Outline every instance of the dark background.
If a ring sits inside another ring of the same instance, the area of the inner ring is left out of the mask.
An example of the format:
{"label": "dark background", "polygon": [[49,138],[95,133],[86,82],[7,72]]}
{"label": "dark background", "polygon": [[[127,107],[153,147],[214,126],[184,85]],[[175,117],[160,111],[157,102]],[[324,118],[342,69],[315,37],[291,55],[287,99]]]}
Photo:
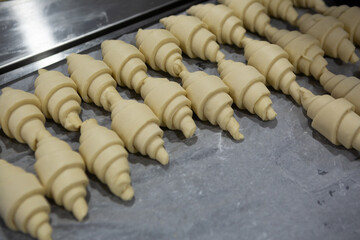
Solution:
{"label": "dark background", "polygon": [[330,6],[333,5],[345,5],[354,6],[358,6],[360,5],[360,1],[356,0],[344,0],[340,1],[332,0],[325,0],[325,3]]}

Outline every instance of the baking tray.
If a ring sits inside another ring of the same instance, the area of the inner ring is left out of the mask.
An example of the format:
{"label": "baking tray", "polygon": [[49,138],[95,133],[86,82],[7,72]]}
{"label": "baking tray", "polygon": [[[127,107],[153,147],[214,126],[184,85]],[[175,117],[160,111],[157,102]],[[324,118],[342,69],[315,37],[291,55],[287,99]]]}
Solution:
{"label": "baking tray", "polygon": [[[172,131],[164,128],[165,147],[170,154],[170,163],[166,166],[162,166],[156,162],[138,154],[129,154],[132,182],[136,197],[130,202],[122,201],[110,193],[107,187],[96,179],[95,175],[88,174],[90,180],[87,197],[89,213],[84,222],[78,223],[71,214],[51,201],[51,224],[54,230],[53,239],[72,239],[76,240],[99,239],[276,239],[360,239],[360,169],[359,152],[334,145],[310,127],[311,121],[306,116],[306,112],[289,97],[271,89],[271,97],[277,117],[274,121],[263,122],[259,118],[233,106],[236,118],[240,123],[245,139],[241,142],[234,141],[228,133],[193,116],[198,127],[193,137],[186,140],[179,131]],[[33,173],[34,155],[27,145],[19,143],[6,137],[1,130],[0,135],[0,157]],[[92,104],[82,103],[81,119],[96,118],[101,125],[110,128],[110,114]],[[68,132],[49,119],[45,125],[51,133],[67,142],[77,151],[79,145],[79,132]],[[340,61],[328,58],[330,71],[359,77],[359,64],[345,64]],[[190,59],[184,56],[184,62],[190,71],[202,70],[210,74],[218,75],[215,64],[195,59]],[[37,74],[33,72],[2,85],[34,92],[33,84]],[[326,93],[316,80],[298,74],[297,79],[299,84],[318,94]],[[243,50],[233,46],[221,46],[221,50],[225,52],[227,59],[245,62]],[[26,240],[31,238],[23,234],[11,231],[0,220],[0,239],[13,239]],[[134,91],[117,87],[122,97],[143,101]],[[67,66],[63,60],[46,68],[67,74]],[[102,59],[98,44],[90,49],[80,51],[98,59]],[[131,32],[116,38],[135,45],[135,32]],[[180,81],[166,74],[149,70],[150,75],[156,77],[166,77],[173,81]],[[272,20],[272,24],[278,28],[291,28],[279,20]],[[157,23],[147,28],[162,28],[161,24]],[[247,33],[248,38],[261,39],[256,35]],[[360,54],[358,48],[355,53]]]}

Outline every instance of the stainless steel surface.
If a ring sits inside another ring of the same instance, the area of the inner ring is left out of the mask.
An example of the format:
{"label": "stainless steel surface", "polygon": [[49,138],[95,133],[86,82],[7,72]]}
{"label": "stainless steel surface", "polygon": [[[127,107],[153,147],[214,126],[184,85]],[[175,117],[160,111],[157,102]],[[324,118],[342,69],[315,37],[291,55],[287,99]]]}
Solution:
{"label": "stainless steel surface", "polygon": [[[111,194],[105,185],[101,184],[94,176],[89,174],[90,182],[88,189],[89,214],[83,223],[76,222],[72,215],[52,202],[51,223],[54,230],[53,239],[87,240],[136,239],[266,239],[286,240],[293,239],[305,240],[309,239],[345,240],[360,239],[360,152],[335,146],[310,127],[311,123],[303,109],[295,104],[292,99],[279,92],[271,90],[274,109],[279,113],[275,121],[263,122],[257,117],[239,109],[234,106],[235,116],[241,125],[241,130],[245,137],[243,142],[234,142],[228,134],[213,126],[194,117],[198,128],[193,138],[185,139],[180,132],[164,129],[165,146],[170,156],[170,165],[163,167],[146,157],[136,154],[129,154],[132,180],[136,198],[129,202],[123,202]],[[29,171],[34,172],[33,166],[35,159],[32,151],[25,145],[8,138],[0,130],[0,157]],[[92,104],[82,103],[82,119],[96,118],[101,125],[110,127],[110,114]],[[20,77],[7,84],[0,83],[0,87],[9,86],[33,92],[36,73],[22,74],[24,69],[20,68],[16,72]],[[49,119],[46,124],[47,129],[58,137],[68,142],[74,149],[78,149],[79,133],[69,133]],[[359,64],[345,64],[337,60],[328,58],[330,71],[359,77]],[[192,71],[203,70],[210,74],[218,75],[215,64],[195,59],[184,58],[185,65]],[[9,230],[0,220],[0,240],[31,240],[29,236]],[[324,94],[324,89],[313,79],[300,75],[296,78],[300,85],[306,87],[317,94]],[[232,46],[220,46],[228,59],[245,62],[242,50]],[[139,95],[125,88],[117,88],[124,98],[133,98],[141,101]],[[84,51],[97,59],[101,59],[100,47],[96,46]],[[135,45],[135,32],[121,35],[120,39]],[[67,73],[67,66],[63,61],[47,68]],[[156,77],[167,77],[172,81],[180,81],[160,72],[149,71],[150,75]],[[283,23],[273,19],[272,24],[280,28],[289,28]],[[161,28],[162,24],[155,24],[149,28]],[[249,38],[259,38],[255,35],[248,33]]]}
{"label": "stainless steel surface", "polygon": [[[25,0],[21,1],[8,1],[1,3],[0,14],[0,75],[20,67],[45,58],[51,57],[46,61],[47,65],[54,63],[59,60],[63,59],[63,56],[54,57],[54,55],[67,49],[76,47],[82,43],[87,42],[144,20],[149,24],[150,18],[178,8],[183,8],[190,4],[201,1],[170,0],[172,1],[160,0],[147,1],[141,0],[124,1],[112,0],[99,1],[93,0],[89,1],[83,0],[78,1],[66,0],[61,1],[53,0],[46,1],[38,0]],[[36,67],[44,67],[41,64]],[[92,47],[87,44],[86,48]]]}

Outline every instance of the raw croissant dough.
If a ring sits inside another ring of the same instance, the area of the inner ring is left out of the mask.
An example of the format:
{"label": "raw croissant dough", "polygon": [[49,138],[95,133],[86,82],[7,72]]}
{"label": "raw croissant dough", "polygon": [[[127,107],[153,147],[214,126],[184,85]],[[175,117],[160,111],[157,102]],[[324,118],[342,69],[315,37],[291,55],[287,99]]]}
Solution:
{"label": "raw croissant dough", "polygon": [[139,151],[142,155],[147,155],[163,164],[168,164],[168,155],[163,146],[164,142],[162,139],[163,132],[159,127],[160,122],[148,106],[133,100],[123,100],[115,88],[117,82],[111,77],[112,71],[103,61],[96,60],[87,55],[72,54],[67,57],[68,66],[68,70],[72,78],[77,84],[80,94],[85,101],[89,102],[93,101],[96,105],[104,107],[106,110],[111,111],[112,123],[112,128],[120,137],[124,142],[127,149],[133,153]]}
{"label": "raw croissant dough", "polygon": [[182,62],[182,52],[179,47],[180,43],[178,39],[174,35],[168,31],[164,29],[151,29],[147,30],[139,29],[136,35],[136,44],[140,51],[145,57],[146,63],[148,63],[151,68],[157,71],[160,70],[167,72],[174,77],[179,77],[179,75],[182,71],[186,70]]}
{"label": "raw croissant dough", "polygon": [[293,4],[291,0],[258,0],[261,4],[265,6],[267,12],[270,16],[282,19],[288,22],[292,25],[295,25],[296,21],[298,17],[298,13],[297,12],[293,6]]}
{"label": "raw croissant dough", "polygon": [[225,57],[219,50],[219,46],[216,42],[216,36],[207,30],[206,24],[196,17],[191,16],[179,15],[176,16],[171,16],[163,18],[159,21],[166,27],[166,29],[170,32],[179,40],[182,51],[186,53],[190,58],[194,58],[198,57],[204,60],[210,60],[211,62],[215,62]]}
{"label": "raw croissant dough", "polygon": [[41,69],[38,71],[39,75],[35,82],[35,94],[40,100],[42,105],[41,107],[42,111],[47,118],[52,118],[56,123],[61,123],[63,127],[70,131],[76,131],[79,129],[82,122],[79,117],[81,110],[80,103],[81,105],[81,99],[77,93],[77,87],[75,83],[69,78],[65,76],[61,73],[57,71],[46,71],[45,69]]}
{"label": "raw croissant dough", "polygon": [[342,22],[331,16],[325,16],[318,14],[313,15],[309,14],[304,14],[298,19],[297,23],[301,31],[301,32],[309,34],[313,36],[319,40],[322,47],[327,55],[334,58],[338,58],[345,62],[356,63],[359,59],[355,52],[355,47],[349,39],[349,35],[343,28],[344,26]]}
{"label": "raw croissant dough", "polygon": [[[174,36],[165,30],[157,29],[150,30],[140,30],[136,37],[138,46],[145,56],[147,61],[160,62],[165,62],[169,69],[173,69],[169,66],[173,66],[177,69],[183,69],[179,75],[181,78],[188,97],[191,101],[193,110],[201,120],[207,120],[214,124],[218,124],[223,130],[227,130],[236,139],[242,139],[243,135],[239,133],[240,126],[233,116],[233,109],[231,108],[232,100],[227,93],[229,90],[225,84],[217,76],[210,76],[203,72],[198,72],[192,73],[188,72],[181,62],[181,51],[178,45],[178,42]],[[158,54],[162,52],[162,48],[168,49],[170,55]],[[153,58],[150,56],[156,56]],[[166,70],[168,68],[162,68]]]}
{"label": "raw croissant dough", "polygon": [[23,143],[27,143],[32,150],[35,150],[36,146],[36,134],[45,128],[44,126],[45,118],[40,109],[41,104],[38,98],[34,95],[30,93],[25,92],[21,90],[12,89],[7,87],[2,89],[2,94],[0,97],[0,119],[2,128],[4,132],[7,136],[11,138],[15,138],[18,142]]}
{"label": "raw croissant dough", "polygon": [[344,25],[344,29],[349,33],[349,37],[352,42],[358,44],[356,45],[360,45],[360,8],[356,6],[350,7],[346,5],[343,5],[339,6],[333,6],[328,8],[324,11],[321,13],[327,16],[332,16],[336,18],[341,21]]}
{"label": "raw croissant dough", "polygon": [[187,90],[187,95],[191,101],[193,110],[201,120],[208,120],[211,124],[220,126],[223,130],[227,130],[235,140],[239,140],[245,137],[239,132],[240,126],[239,124],[233,116],[234,112],[231,106],[233,102],[232,98],[228,94],[229,90],[222,80],[216,76],[206,74],[205,72],[199,71],[191,73],[186,71],[179,73],[183,83],[183,87]]}
{"label": "raw croissant dough", "polygon": [[[260,81],[255,85],[264,85],[260,88],[256,88],[261,92],[257,93],[255,90],[254,92],[255,86],[244,84],[250,82],[257,78],[257,73],[254,79],[250,79],[255,75],[245,75],[250,78],[240,81],[240,72],[235,68],[230,65],[234,64],[232,61],[224,61],[224,54],[219,50],[219,46],[215,41],[215,36],[203,27],[206,25],[200,25],[201,20],[188,16],[173,16],[162,20],[161,20],[170,30],[174,28],[185,28],[192,32],[187,39],[180,39],[180,43],[186,48],[187,43],[194,41],[196,34],[201,32],[204,35],[213,37],[203,38],[199,38],[197,41],[197,46],[203,51],[202,56],[210,55],[213,56],[217,56],[214,58],[218,63],[219,67],[219,71],[225,69],[226,73],[221,74],[222,77],[227,76],[226,82],[224,78],[223,80],[230,89],[230,95],[240,109],[244,109],[244,107],[252,113],[256,113],[264,120],[270,120],[274,119],[276,115],[275,111],[271,107],[272,102],[269,97],[269,93],[264,84]],[[139,35],[143,35],[142,39],[154,42],[152,36],[159,36],[160,30],[145,30],[137,34]],[[256,102],[260,100],[260,98],[267,98],[259,102],[266,101],[267,105],[262,103],[258,105],[257,111],[254,111],[254,101]],[[171,36],[166,36],[168,37],[158,41],[162,44],[168,39],[167,41],[175,37]],[[239,99],[243,99],[245,93],[249,96],[244,99],[245,106]],[[210,46],[210,42],[214,42],[211,46],[218,51],[210,49],[206,46]],[[237,71],[237,74],[228,74],[230,69],[233,71]],[[169,22],[172,18],[173,23],[169,26]],[[148,48],[151,53],[157,50],[154,47],[151,52]],[[190,19],[186,22],[181,20],[185,19]],[[212,53],[210,54],[206,54],[206,50]],[[240,68],[246,72],[245,68]],[[205,58],[205,60],[210,60],[212,59]],[[200,57],[201,55],[194,55]],[[222,66],[220,69],[220,62]],[[251,89],[251,91],[247,90]]]}
{"label": "raw croissant dough", "polygon": [[336,75],[332,73],[327,70],[325,70],[319,79],[321,84],[325,90],[331,93],[334,98],[344,98],[353,104],[355,108],[355,112],[360,115],[360,79],[353,77],[347,77],[343,75]]}
{"label": "raw croissant dough", "polygon": [[219,72],[221,77],[230,90],[230,95],[233,99],[236,105],[241,109],[246,109],[250,112],[254,114],[255,113],[263,120],[272,120],[276,117],[276,113],[272,107],[272,102],[270,98],[270,92],[265,85],[266,80],[264,76],[257,71],[254,67],[250,66],[244,64],[239,62],[235,62],[231,60],[224,60],[219,63]]}
{"label": "raw croissant dough", "polygon": [[323,0],[292,0],[293,4],[297,7],[306,8],[313,8],[317,10],[318,11],[323,12],[326,8],[327,7]]}
{"label": "raw croissant dough", "polygon": [[102,182],[107,184],[113,193],[124,200],[132,200],[134,193],[133,189],[131,186],[130,171],[127,158],[128,154],[124,147],[124,143],[115,132],[99,125],[95,119],[90,119],[81,124],[81,134],[79,151],[85,161],[88,171],[96,175]]}
{"label": "raw croissant dough", "polygon": [[247,60],[249,65],[254,66],[259,72],[265,76],[267,81],[273,88],[277,90],[281,90],[285,94],[290,94],[295,101],[299,104],[301,104],[301,101],[299,93],[300,86],[297,84],[295,75],[293,72],[293,65],[289,62],[288,58],[288,54],[279,46],[265,41],[253,40],[249,38],[244,38],[243,41],[245,56]]}
{"label": "raw croissant dough", "polygon": [[21,90],[17,90],[9,88],[4,88],[3,93],[0,97],[0,115],[2,127],[6,135],[10,137],[14,136],[18,140],[23,138],[35,152],[36,161],[35,166],[36,173],[45,189],[47,196],[52,197],[58,205],[64,205],[66,209],[73,212],[76,218],[80,221],[87,215],[87,204],[85,200],[86,192],[86,187],[88,180],[84,171],[84,162],[80,155],[72,150],[70,146],[65,142],[51,135],[45,128],[43,124],[44,116],[40,110],[40,102],[36,96]]}
{"label": "raw croissant dough", "polygon": [[19,231],[30,234],[31,236],[40,240],[51,240],[52,229],[49,222],[50,206],[44,196],[45,190],[34,175],[26,172],[22,169],[6,162],[6,161],[0,159],[0,214],[9,228],[15,231]]}
{"label": "raw croissant dough", "polygon": [[186,11],[189,14],[200,18],[203,22],[207,24],[209,30],[216,35],[217,41],[221,44],[234,44],[239,47],[241,47],[241,41],[245,35],[246,30],[242,26],[242,21],[234,15],[233,11],[228,7],[222,4],[215,5],[213,4],[199,4],[194,6],[193,6]]}
{"label": "raw croissant dough", "polygon": [[[146,73],[147,69],[144,55],[135,47],[120,40],[107,40],[102,43],[102,49],[104,60],[110,67],[117,82],[130,88],[134,88],[144,98],[144,103],[148,105],[159,119],[163,125],[171,129],[180,129],[184,133],[185,137],[191,137],[196,130],[196,126],[192,117],[192,112],[190,108],[191,104],[190,100],[186,96],[186,91],[180,85],[165,78],[156,78],[148,77]],[[171,70],[179,71],[183,69],[177,70],[168,65],[169,59],[165,59],[165,61],[156,63],[153,61],[152,67],[156,67],[156,64],[165,69],[168,68],[173,74],[177,74]],[[167,48],[159,52],[170,56]],[[172,58],[170,61],[176,60]],[[152,55],[153,59],[156,57]]]}
{"label": "raw croissant dough", "polygon": [[320,46],[320,42],[312,36],[307,34],[302,34],[297,31],[278,30],[272,27],[266,29],[266,36],[270,41],[279,45],[289,54],[289,59],[294,66],[296,71],[299,71],[308,76],[312,75],[315,79],[320,80],[321,85],[325,88],[326,91],[330,92],[333,97],[338,98],[343,97],[355,105],[355,112],[360,114],[360,80],[355,77],[347,77],[343,75],[335,75],[326,69],[327,62],[323,56],[324,52]]}
{"label": "raw croissant dough", "polygon": [[308,76],[312,75],[315,79],[319,79],[328,64],[324,57],[324,50],[321,48],[320,43],[316,38],[311,35],[307,34],[303,34],[297,31],[290,31],[283,29],[280,30],[273,27],[266,28],[266,36],[269,41],[282,47],[289,55],[289,60],[294,66],[294,71],[298,73],[300,72]]}
{"label": "raw croissant dough", "polygon": [[233,9],[235,15],[243,21],[245,27],[252,32],[255,32],[264,37],[264,32],[266,27],[270,24],[270,17],[266,13],[265,7],[256,0],[218,0],[218,2],[222,3]]}
{"label": "raw croissant dough", "polygon": [[354,148],[360,152],[360,117],[354,111],[354,106],[345,99],[341,98],[339,99],[335,99],[329,95],[315,96],[307,89],[301,88],[300,91],[304,109],[307,110],[307,114],[313,121],[311,126],[318,131],[334,144],[339,145],[341,144],[347,148]]}

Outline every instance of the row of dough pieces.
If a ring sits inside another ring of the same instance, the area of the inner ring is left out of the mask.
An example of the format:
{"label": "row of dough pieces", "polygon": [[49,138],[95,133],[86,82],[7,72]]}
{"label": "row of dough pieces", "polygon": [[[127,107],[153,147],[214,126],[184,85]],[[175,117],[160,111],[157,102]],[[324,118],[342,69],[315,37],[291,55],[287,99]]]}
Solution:
{"label": "row of dough pieces", "polygon": [[[189,73],[181,62],[181,51],[179,46],[185,43],[165,30],[139,30],[137,37],[137,44],[143,55],[134,47],[121,41],[108,40],[102,44],[104,60],[109,66],[88,56],[74,54],[68,57],[69,72],[73,81],[58,72],[40,70],[35,93],[38,97],[20,90],[4,89],[0,101],[0,119],[3,130],[10,137],[14,137],[20,142],[26,142],[35,151],[36,159],[35,169],[44,188],[40,192],[38,184],[29,180],[29,186],[13,195],[2,194],[0,210],[2,216],[10,228],[23,231],[41,239],[49,239],[51,232],[48,223],[48,205],[40,199],[42,194],[53,197],[56,203],[71,211],[80,221],[86,215],[87,207],[85,199],[87,179],[84,173],[85,166],[110,188],[113,193],[125,200],[131,199],[133,195],[125,147],[132,152],[139,151],[159,160],[163,164],[167,163],[167,154],[163,148],[162,133],[158,126],[160,122],[170,128],[182,129],[186,137],[191,137],[195,129],[191,115],[190,104],[201,120],[208,120],[230,131],[235,138],[242,138],[238,134],[238,124],[232,116],[233,112],[231,108],[232,99],[227,95],[229,89],[219,78],[201,72]],[[255,68],[224,59],[212,35],[207,31],[203,23],[199,22],[200,26],[196,34],[188,36],[193,44],[189,49],[186,45],[182,48],[187,54],[218,62],[220,74],[224,82],[230,87],[230,93],[236,104],[256,113],[265,120],[273,119],[276,115],[272,108],[268,97],[269,93],[264,84],[266,79]],[[353,107],[349,102],[341,98],[336,100],[330,96],[315,96],[305,89],[300,89],[291,74],[291,67],[287,64],[283,71],[274,71],[274,73],[288,73],[273,77],[273,82],[269,82],[273,87],[290,94],[308,110],[308,115],[314,119],[313,126],[335,143],[341,143],[348,147],[353,146],[359,150],[359,134],[350,136],[359,121],[358,116],[352,111]],[[92,102],[112,112],[114,132],[98,125],[93,118],[82,123],[78,115],[80,111],[80,97],[76,94],[77,89],[84,101]],[[48,117],[60,123],[69,130],[76,130],[81,126],[80,155],[75,152],[64,142],[50,135],[43,126],[45,119],[40,110]],[[144,105],[131,100],[123,100],[114,88],[116,84],[111,75],[121,84],[134,89],[144,97],[145,103],[151,106],[151,110]],[[144,59],[153,69],[166,71],[172,75],[181,77],[185,90],[178,85],[167,80],[147,77]],[[243,37],[241,41],[250,60],[258,50],[273,45]],[[12,177],[1,181],[5,193],[7,186],[13,184],[22,184],[22,177]],[[235,80],[239,75],[248,76],[252,80],[245,84]],[[11,173],[12,166],[1,161],[1,170]],[[172,31],[169,25],[174,26],[170,18],[161,20],[176,36],[176,30]],[[280,58],[284,64],[287,55],[281,51]],[[160,100],[161,93],[165,93],[168,101]],[[339,108],[339,113],[331,113],[335,105]],[[324,126],[329,118],[335,120]],[[25,174],[19,170],[13,170],[20,175]],[[190,17],[187,22],[198,21]],[[139,115],[144,115],[145,120],[139,119]],[[265,76],[271,79],[272,73]],[[29,208],[35,204],[37,209]],[[129,132],[135,126],[137,130]],[[277,66],[273,60],[271,65]],[[7,181],[14,178],[19,180]]]}
{"label": "row of dough pieces", "polygon": [[[346,5],[327,7],[323,0],[217,0],[220,2],[232,8],[237,16],[244,22],[244,26],[251,31],[267,37],[268,34],[266,30],[270,22],[270,16],[282,19],[299,28],[301,32],[309,34],[313,36],[320,41],[320,45],[328,56],[341,59],[345,62],[355,62],[359,60],[358,56],[354,53],[355,47],[352,43],[360,44],[360,7],[350,7]],[[313,8],[322,14],[303,14],[300,18],[294,6],[298,7]]]}

